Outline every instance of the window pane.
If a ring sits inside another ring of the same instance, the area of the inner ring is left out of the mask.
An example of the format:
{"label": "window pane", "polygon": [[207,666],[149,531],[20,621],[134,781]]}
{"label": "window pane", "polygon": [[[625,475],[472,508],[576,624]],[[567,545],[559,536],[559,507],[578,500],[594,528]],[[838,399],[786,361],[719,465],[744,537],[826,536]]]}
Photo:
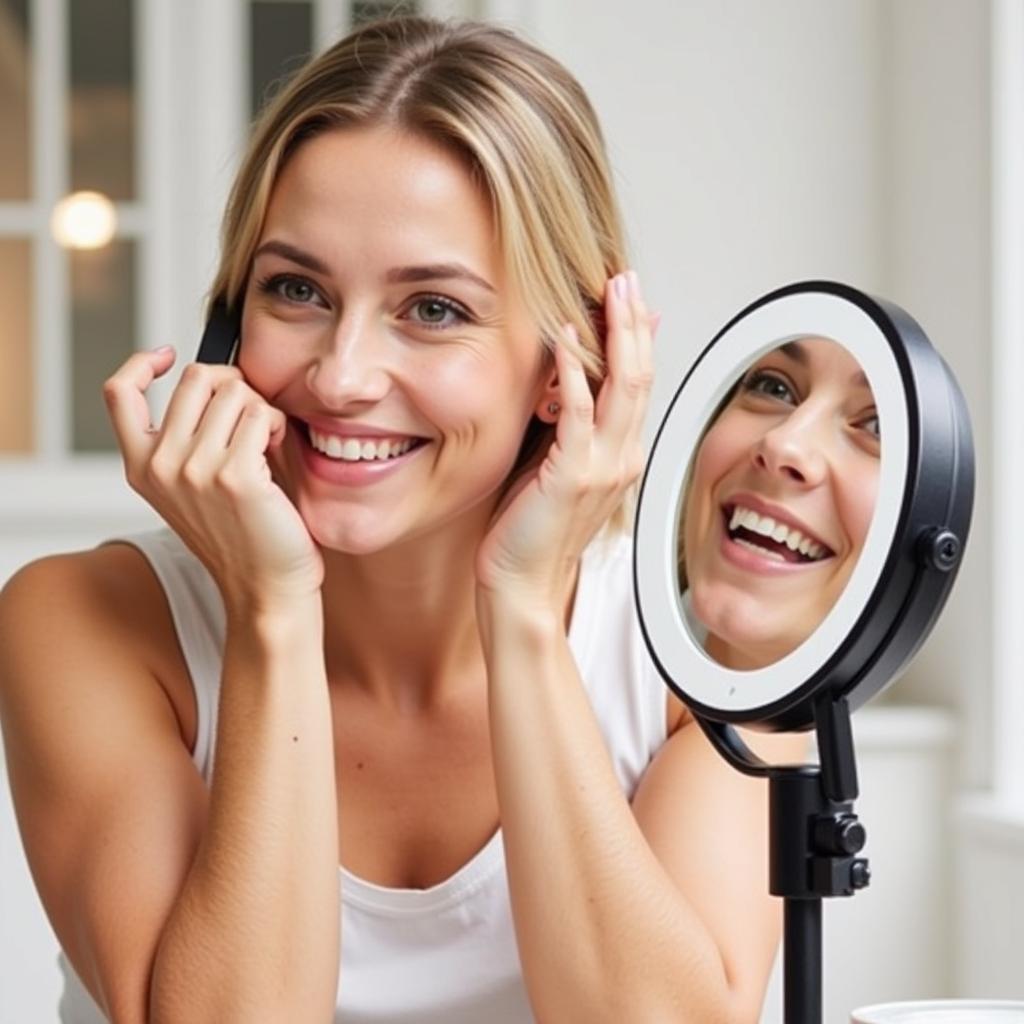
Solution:
{"label": "window pane", "polygon": [[0,0],[0,201],[30,199],[30,107],[31,57],[28,42],[28,0]]}
{"label": "window pane", "polygon": [[352,15],[352,25],[356,26],[368,22],[391,17],[419,14],[419,4],[414,0],[353,0],[351,9]]}
{"label": "window pane", "polygon": [[72,412],[73,449],[77,452],[113,451],[117,448],[101,395],[102,383],[135,348],[136,312],[135,241],[120,238],[99,250],[70,250],[72,303]]}
{"label": "window pane", "polygon": [[313,12],[311,3],[292,0],[256,0],[250,6],[251,58],[250,111],[254,115],[274,96],[291,76],[308,58],[312,50]]}
{"label": "window pane", "polygon": [[33,447],[33,391],[32,338],[33,334],[32,303],[31,242],[26,239],[0,239],[0,361],[3,371],[0,375],[0,453],[30,453]]}
{"label": "window pane", "polygon": [[68,0],[70,35],[69,43],[71,92],[69,128],[71,191],[93,189],[119,200],[135,199],[135,101],[133,37],[134,7],[132,0]]}

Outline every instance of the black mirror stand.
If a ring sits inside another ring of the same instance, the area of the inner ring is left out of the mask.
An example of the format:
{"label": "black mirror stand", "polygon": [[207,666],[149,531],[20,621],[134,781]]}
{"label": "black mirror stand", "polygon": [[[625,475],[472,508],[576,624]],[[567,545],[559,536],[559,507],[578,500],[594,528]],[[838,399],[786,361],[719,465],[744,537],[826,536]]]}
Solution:
{"label": "black mirror stand", "polygon": [[849,709],[846,698],[834,699],[826,693],[815,702],[815,719],[821,765],[768,765],[751,751],[731,726],[697,717],[699,723],[721,754],[737,769],[749,775],[768,778],[770,818],[769,853],[770,892],[784,899],[784,1024],[822,1024],[822,898],[851,895],[868,884],[870,876],[867,860],[858,856],[867,836],[852,808],[858,791]]}

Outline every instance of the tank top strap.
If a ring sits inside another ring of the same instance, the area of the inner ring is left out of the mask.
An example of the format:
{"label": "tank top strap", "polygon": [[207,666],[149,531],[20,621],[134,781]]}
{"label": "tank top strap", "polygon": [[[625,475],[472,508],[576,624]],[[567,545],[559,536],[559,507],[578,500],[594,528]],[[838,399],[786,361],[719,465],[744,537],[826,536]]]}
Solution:
{"label": "tank top strap", "polygon": [[212,776],[218,700],[225,633],[225,611],[218,588],[207,570],[171,529],[163,528],[112,539],[109,543],[119,542],[132,545],[146,557],[165,593],[182,653],[191,679],[197,705],[197,730],[192,759],[208,784]]}
{"label": "tank top strap", "polygon": [[633,544],[630,535],[605,532],[593,540],[584,553],[570,639],[584,685],[623,790],[631,797],[650,761],[666,741],[668,693],[647,650],[638,619],[633,592]]}

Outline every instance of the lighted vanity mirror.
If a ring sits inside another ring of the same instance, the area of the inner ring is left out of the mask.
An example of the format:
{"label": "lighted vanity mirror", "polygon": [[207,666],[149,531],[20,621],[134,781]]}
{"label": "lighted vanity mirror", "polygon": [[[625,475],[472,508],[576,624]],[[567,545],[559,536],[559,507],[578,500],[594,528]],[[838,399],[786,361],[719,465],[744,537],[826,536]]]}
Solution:
{"label": "lighted vanity mirror", "polygon": [[851,711],[891,681],[924,639],[944,602],[959,562],[968,527],[973,493],[973,454],[968,416],[956,381],[921,329],[903,310],[846,286],[829,282],[806,282],[780,289],[756,301],[728,324],[705,349],[679,388],[657,433],[643,482],[636,523],[635,580],[639,614],[649,648],[666,682],[693,710],[708,719],[771,729],[804,729],[814,722],[813,698],[823,690],[847,698]]}

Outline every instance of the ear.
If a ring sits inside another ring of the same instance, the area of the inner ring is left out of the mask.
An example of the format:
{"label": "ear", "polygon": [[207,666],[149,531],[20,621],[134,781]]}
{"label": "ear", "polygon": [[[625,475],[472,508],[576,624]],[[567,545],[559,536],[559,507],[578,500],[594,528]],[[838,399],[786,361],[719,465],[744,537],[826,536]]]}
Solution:
{"label": "ear", "polygon": [[553,424],[557,422],[559,411],[561,407],[560,393],[557,370],[552,361],[552,365],[546,373],[534,409],[535,414],[544,424]]}

